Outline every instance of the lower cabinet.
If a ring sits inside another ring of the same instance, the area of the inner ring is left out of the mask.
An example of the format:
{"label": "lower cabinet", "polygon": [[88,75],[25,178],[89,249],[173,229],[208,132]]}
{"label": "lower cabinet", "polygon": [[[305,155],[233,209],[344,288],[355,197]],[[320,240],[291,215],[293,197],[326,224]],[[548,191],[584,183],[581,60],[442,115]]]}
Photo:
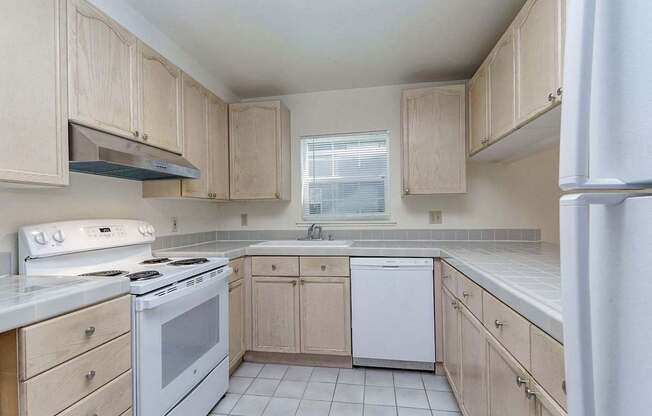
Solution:
{"label": "lower cabinet", "polygon": [[443,329],[444,347],[443,351],[444,357],[444,366],[452,388],[458,398],[461,391],[460,364],[460,320],[459,303],[449,291],[444,288],[442,297],[443,305]]}
{"label": "lower cabinet", "polygon": [[486,368],[487,358],[487,344],[483,326],[471,313],[468,309],[460,306],[461,314],[461,326],[461,340],[460,351],[461,353],[462,405],[466,412],[467,416],[484,416],[487,412],[487,398],[486,394],[487,384],[487,372]]}
{"label": "lower cabinet", "polygon": [[236,366],[245,353],[245,342],[244,319],[245,303],[244,278],[239,280],[229,283],[229,365],[230,369]]}
{"label": "lower cabinet", "polygon": [[491,381],[488,384],[488,399],[489,415],[494,416],[528,415],[532,414],[533,408],[524,391],[524,386],[527,382],[527,378],[526,373],[503,347],[496,342],[488,341],[488,379]]}
{"label": "lower cabinet", "polygon": [[252,349],[257,351],[293,353],[299,351],[299,295],[298,278],[292,277],[268,276],[270,277],[252,277],[252,304],[253,308],[252,319]]}

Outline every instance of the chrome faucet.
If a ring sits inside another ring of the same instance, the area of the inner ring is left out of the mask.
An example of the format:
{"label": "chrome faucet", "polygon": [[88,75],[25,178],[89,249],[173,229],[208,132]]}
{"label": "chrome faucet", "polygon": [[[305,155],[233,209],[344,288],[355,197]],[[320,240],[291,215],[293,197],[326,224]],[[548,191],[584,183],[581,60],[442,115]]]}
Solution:
{"label": "chrome faucet", "polygon": [[[322,238],[322,228],[321,226],[314,223],[309,226],[305,240],[321,240]],[[315,237],[315,233],[317,233],[316,235]]]}

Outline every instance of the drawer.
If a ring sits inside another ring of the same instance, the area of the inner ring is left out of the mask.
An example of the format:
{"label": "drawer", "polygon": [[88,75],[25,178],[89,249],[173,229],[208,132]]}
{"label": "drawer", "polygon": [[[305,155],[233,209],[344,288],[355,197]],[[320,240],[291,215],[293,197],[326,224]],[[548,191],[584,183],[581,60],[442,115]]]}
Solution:
{"label": "drawer", "polygon": [[24,414],[31,416],[49,416],[58,413],[96,390],[130,369],[131,359],[131,343],[130,332],[115,339],[86,353],[22,383],[20,388],[24,406]]}
{"label": "drawer", "polygon": [[233,269],[233,273],[229,276],[229,282],[233,282],[244,278],[244,258],[242,257],[237,259],[231,260],[228,265]]}
{"label": "drawer", "polygon": [[29,326],[20,329],[19,337],[21,360],[21,380],[26,380],[42,372],[94,348],[129,331],[131,326],[131,297],[128,295]]}
{"label": "drawer", "polygon": [[483,289],[478,285],[465,276],[460,274],[458,282],[458,297],[467,308],[480,320],[482,320],[482,310],[483,304],[482,305]]}
{"label": "drawer", "polygon": [[519,315],[496,298],[485,292],[483,298],[483,322],[485,326],[523,366],[529,369],[530,359],[530,337],[529,322]]}
{"label": "drawer", "polygon": [[299,276],[299,258],[297,257],[285,256],[281,257],[265,256],[252,257],[252,274],[262,276]]}
{"label": "drawer", "polygon": [[447,263],[442,261],[442,284],[454,294],[457,294],[457,289],[458,271]]}
{"label": "drawer", "polygon": [[345,277],[350,276],[350,272],[349,257],[300,257],[300,276],[322,276]]}
{"label": "drawer", "polygon": [[130,370],[116,378],[56,416],[76,416],[99,415],[121,415],[132,407],[132,372]]}
{"label": "drawer", "polygon": [[535,326],[531,325],[530,335],[531,345],[531,372],[534,377],[541,386],[552,395],[555,400],[566,409],[566,394],[564,391],[563,385],[565,378],[564,353],[562,345]]}

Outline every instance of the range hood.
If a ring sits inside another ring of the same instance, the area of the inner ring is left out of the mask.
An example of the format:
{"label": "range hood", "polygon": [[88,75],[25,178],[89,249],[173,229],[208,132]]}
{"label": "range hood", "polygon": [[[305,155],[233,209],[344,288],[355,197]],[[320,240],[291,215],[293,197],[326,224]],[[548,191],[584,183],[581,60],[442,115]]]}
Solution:
{"label": "range hood", "polygon": [[180,178],[185,179],[196,179],[200,177],[200,171],[180,155],[138,142],[76,124],[69,123],[69,165],[71,171],[142,181],[147,180],[170,179]]}

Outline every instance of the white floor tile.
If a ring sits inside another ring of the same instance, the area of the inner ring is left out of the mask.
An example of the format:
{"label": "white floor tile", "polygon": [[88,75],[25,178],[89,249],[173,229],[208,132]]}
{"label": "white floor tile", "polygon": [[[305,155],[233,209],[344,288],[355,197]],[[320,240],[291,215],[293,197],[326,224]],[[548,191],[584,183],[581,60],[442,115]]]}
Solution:
{"label": "white floor tile", "polygon": [[388,370],[368,369],[366,371],[365,385],[393,387],[394,384],[392,371]]}
{"label": "white floor tile", "polygon": [[282,380],[279,385],[274,394],[275,397],[298,398],[299,400],[303,395],[308,383],[303,381]]}
{"label": "white floor tile", "polygon": [[258,377],[261,378],[278,379],[282,379],[284,375],[288,368],[288,365],[270,364],[266,364],[259,373]]}
{"label": "white floor tile", "polygon": [[317,367],[312,372],[310,381],[319,382],[326,382],[335,383],[337,380],[339,372],[339,368],[321,368]]}
{"label": "white floor tile", "polygon": [[218,403],[211,411],[211,414],[228,414],[233,408],[238,400],[241,396],[241,394],[237,394],[227,393]]}
{"label": "white floor tile", "polygon": [[243,377],[231,377],[229,380],[229,386],[227,391],[230,393],[243,394],[251,384],[255,378]]}
{"label": "white floor tile", "polygon": [[446,377],[437,375],[430,373],[422,373],[422,379],[426,390],[447,391],[452,391]]}
{"label": "white floor tile", "polygon": [[397,411],[396,407],[390,406],[368,405],[364,405],[364,416],[397,416]]}
{"label": "white floor tile", "polygon": [[251,378],[257,377],[263,367],[263,364],[254,363],[248,362],[243,362],[236,370],[233,375],[239,377],[253,377]]}
{"label": "white floor tile", "polygon": [[280,380],[268,379],[258,378],[253,381],[249,387],[246,392],[247,395],[253,395],[272,396],[274,393],[280,382]]}
{"label": "white floor tile", "polygon": [[245,416],[261,416],[270,399],[269,397],[261,396],[255,396],[243,395],[238,401],[235,406],[231,413],[232,415]]}
{"label": "white floor tile", "polygon": [[433,416],[461,416],[461,413],[459,412],[452,412],[446,411],[432,410],[433,414]]}
{"label": "white floor tile", "polygon": [[421,409],[409,408],[399,407],[398,410],[398,416],[432,416],[431,410],[427,409]]}
{"label": "white floor tile", "polygon": [[310,377],[314,367],[298,366],[289,366],[283,378],[286,380],[297,381],[309,381]]}
{"label": "white floor tile", "polygon": [[420,373],[417,372],[397,371],[393,373],[394,379],[394,385],[401,388],[422,389],[424,388]]}
{"label": "white floor tile", "polygon": [[425,390],[413,389],[396,388],[396,396],[397,406],[402,407],[420,408],[425,409],[429,409],[429,403],[426,394]]}
{"label": "white floor tile", "polygon": [[395,399],[395,393],[393,387],[386,387],[370,386],[365,386],[364,401],[365,404],[379,405],[390,406],[396,406]]}
{"label": "white floor tile", "polygon": [[341,383],[336,385],[333,401],[341,402],[354,403],[363,403],[364,393],[364,386],[360,385],[342,384]]}
{"label": "white floor tile", "polygon": [[331,402],[324,401],[320,401],[308,400],[305,399],[300,402],[299,408],[296,415],[299,416],[328,416],[330,411]]}
{"label": "white floor tile", "polygon": [[283,398],[278,398],[276,397],[271,399],[264,411],[263,416],[291,416],[295,415],[299,405],[299,399]]}
{"label": "white floor tile", "polygon": [[361,385],[365,384],[365,369],[340,369],[338,378],[337,382],[340,383]]}
{"label": "white floor tile", "polygon": [[304,394],[303,398],[310,400],[317,400],[332,401],[335,388],[335,383],[331,383],[309,382]]}
{"label": "white floor tile", "polygon": [[435,391],[431,390],[427,390],[427,395],[431,409],[435,410],[452,411],[460,411],[458,406],[455,398],[452,393],[448,392]]}
{"label": "white floor tile", "polygon": [[331,406],[330,416],[363,416],[363,405],[361,404],[341,403],[337,402],[333,402]]}

